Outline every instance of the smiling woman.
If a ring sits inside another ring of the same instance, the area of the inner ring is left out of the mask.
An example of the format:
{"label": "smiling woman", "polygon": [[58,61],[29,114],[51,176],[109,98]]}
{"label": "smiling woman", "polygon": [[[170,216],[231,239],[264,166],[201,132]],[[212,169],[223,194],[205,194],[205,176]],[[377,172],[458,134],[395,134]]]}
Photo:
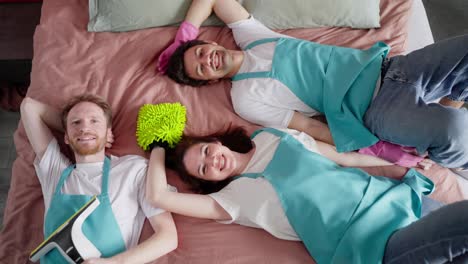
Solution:
{"label": "smiling woman", "polygon": [[246,155],[232,151],[228,148],[222,145],[218,140],[217,142],[199,143],[194,145],[187,150],[182,162],[187,169],[187,172],[192,175],[196,175],[195,177],[211,181],[219,181],[224,180],[235,175],[239,175],[245,168],[254,152],[253,149]]}
{"label": "smiling woman", "polygon": [[[245,167],[247,158],[253,154],[254,145],[250,138],[246,136],[242,129],[236,129],[230,133],[215,137],[196,137],[184,138],[171,153],[168,157],[168,162],[170,166],[175,167],[182,179],[190,185],[195,192],[205,194],[214,192],[220,190],[232,180],[232,176],[238,175],[242,172],[241,168]],[[191,175],[199,175],[199,177],[194,177]]]}
{"label": "smiling woman", "polygon": [[[185,138],[168,157],[168,164],[175,166],[181,176],[198,194],[174,193],[166,190],[167,184],[163,167],[164,153],[163,149],[153,149],[151,156],[147,180],[147,198],[154,205],[169,211],[188,216],[211,219],[227,224],[234,223],[263,229],[280,239],[302,241],[313,258],[319,263],[378,263],[396,261],[400,263],[415,263],[434,255],[437,259],[444,258],[446,250],[451,252],[446,261],[464,257],[465,246],[456,247],[438,245],[439,237],[455,242],[468,236],[468,227],[460,219],[468,220],[468,213],[459,215],[460,208],[468,208],[468,202],[450,205],[440,209],[436,213],[425,216],[431,211],[441,207],[439,203],[422,196],[431,193],[434,187],[433,182],[416,171],[393,165],[386,176],[397,180],[381,177],[374,177],[362,170],[343,166],[367,166],[386,165],[385,161],[356,153],[338,153],[327,144],[315,140],[306,134],[291,130],[280,130],[265,128],[254,133],[252,140],[238,131],[236,136],[229,135],[204,138]],[[455,231],[455,236],[432,226],[438,226],[442,223]],[[420,222],[421,208],[424,218]],[[372,245],[374,251],[365,250]],[[423,249],[414,253],[413,248]],[[447,219],[444,214],[450,215]]]}

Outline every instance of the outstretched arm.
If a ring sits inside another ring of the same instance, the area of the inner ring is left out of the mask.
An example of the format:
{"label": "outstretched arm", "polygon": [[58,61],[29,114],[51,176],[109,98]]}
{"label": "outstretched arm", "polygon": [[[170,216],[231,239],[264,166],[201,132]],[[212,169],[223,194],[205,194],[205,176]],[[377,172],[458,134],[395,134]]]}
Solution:
{"label": "outstretched arm", "polygon": [[319,141],[317,141],[317,146],[320,153],[331,160],[342,166],[351,167],[362,167],[379,166],[383,166],[392,165],[392,163],[386,161],[375,156],[366,155],[355,152],[338,153],[335,146]]}
{"label": "outstretched arm", "polygon": [[148,200],[152,205],[168,211],[187,216],[199,218],[218,220],[227,220],[231,219],[230,215],[212,198],[207,195],[180,193],[167,190],[167,183],[164,163],[165,153],[165,149],[156,147],[152,150],[147,174],[146,195]]}
{"label": "outstretched arm", "polygon": [[326,124],[315,119],[304,115],[298,112],[294,112],[293,116],[288,126],[288,128],[300,131],[305,133],[309,135],[315,139],[329,144],[334,145],[331,133],[329,128]]}
{"label": "outstretched arm", "polygon": [[30,143],[38,159],[41,159],[46,150],[48,145],[53,138],[51,131],[51,129],[63,130],[60,119],[61,119],[59,111],[47,105],[29,97],[26,97],[21,104],[21,119]]}
{"label": "outstretched arm", "polygon": [[387,166],[382,166],[362,167],[357,167],[365,171],[371,175],[377,176],[381,176],[398,180],[404,179],[403,178],[409,169],[407,168],[396,165],[391,165]]}
{"label": "outstretched arm", "polygon": [[150,223],[154,229],[155,233],[145,241],[130,249],[124,252],[107,259],[101,258],[90,259],[84,262],[84,264],[103,264],[122,263],[126,264],[135,263],[148,263],[168,253],[177,248],[177,231],[172,216],[168,211],[163,213],[149,218]]}

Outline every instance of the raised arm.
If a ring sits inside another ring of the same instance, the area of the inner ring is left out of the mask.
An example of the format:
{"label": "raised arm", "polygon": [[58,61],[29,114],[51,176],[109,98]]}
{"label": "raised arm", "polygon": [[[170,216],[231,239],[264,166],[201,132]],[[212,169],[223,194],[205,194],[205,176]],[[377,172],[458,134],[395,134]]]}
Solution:
{"label": "raised arm", "polygon": [[37,157],[41,159],[48,146],[53,137],[50,129],[63,130],[60,119],[61,119],[59,111],[45,104],[26,96],[21,105],[21,119],[30,143]]}
{"label": "raised arm", "polygon": [[334,144],[329,127],[324,123],[317,120],[304,115],[298,112],[294,112],[293,116],[288,126],[288,128],[297,130],[305,133],[309,135],[315,139],[329,144],[334,145]]}
{"label": "raised arm", "polygon": [[181,24],[177,32],[173,43],[168,46],[159,56],[157,66],[158,71],[164,73],[166,72],[170,58],[177,48],[183,43],[197,38],[200,26],[209,16],[214,11],[221,20],[228,24],[248,18],[249,14],[237,1],[233,0],[194,0],[189,8],[184,21]]}
{"label": "raised arm", "polygon": [[203,22],[208,18],[212,11],[224,22],[228,24],[249,18],[249,14],[244,7],[234,0],[194,0],[191,5],[184,20],[192,23],[195,27],[200,27]]}
{"label": "raised arm", "polygon": [[155,233],[145,241],[126,251],[109,258],[100,258],[90,259],[84,262],[84,264],[113,264],[111,263],[119,264],[148,263],[164,255],[177,248],[178,241],[176,228],[172,217],[169,212],[165,212],[149,218],[150,223],[154,229]]}
{"label": "raised arm", "polygon": [[366,155],[355,152],[339,153],[336,151],[336,147],[326,143],[317,140],[317,146],[320,153],[324,156],[332,160],[338,164],[342,166],[351,167],[362,167],[379,166],[383,166],[394,165],[389,162],[375,156]]}
{"label": "raised arm", "polygon": [[147,175],[146,195],[149,202],[154,206],[168,211],[187,216],[199,218],[218,220],[227,220],[231,219],[230,215],[212,198],[208,195],[192,194],[173,192],[168,190],[164,163],[165,151],[163,148],[154,148],[151,153]]}

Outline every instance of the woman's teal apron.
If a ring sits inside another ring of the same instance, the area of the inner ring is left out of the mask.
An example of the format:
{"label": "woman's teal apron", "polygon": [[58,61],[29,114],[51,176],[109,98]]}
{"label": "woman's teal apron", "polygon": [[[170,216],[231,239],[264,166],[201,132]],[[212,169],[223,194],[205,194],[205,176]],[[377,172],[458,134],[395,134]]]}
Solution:
{"label": "woman's teal apron", "polygon": [[[101,194],[96,197],[100,200],[100,204],[86,220],[83,224],[83,232],[86,236],[102,254],[102,257],[110,257],[126,250],[126,246],[117,222],[112,211],[111,205],[108,194],[108,187],[110,167],[110,160],[106,157],[104,161],[103,168]],[[86,195],[69,195],[61,193],[62,186],[76,166],[72,165],[63,171],[52,198],[50,206],[46,215],[44,226],[44,236],[47,237],[52,233],[92,198],[92,196]],[[42,264],[47,263],[55,264],[64,263],[68,263],[56,249],[54,249],[40,259]]]}
{"label": "woman's teal apron", "polygon": [[270,78],[278,80],[286,86],[301,100],[310,107],[325,114],[335,144],[339,152],[345,152],[355,150],[375,144],[379,140],[363,125],[363,117],[371,101],[381,69],[382,62],[390,48],[382,42],[377,43],[368,50],[361,50],[349,48],[325,45],[303,40],[288,38],[263,39],[253,42],[247,46],[246,51],[258,45],[270,42],[276,42],[275,52],[273,57],[271,71],[241,73],[234,76],[231,80],[236,81],[248,78]]}
{"label": "woman's teal apron", "polygon": [[386,242],[394,231],[408,225],[420,217],[421,205],[421,193],[426,195],[433,191],[434,186],[431,181],[413,169],[409,170],[402,181],[395,180],[383,177],[373,177],[360,169],[341,167],[332,161],[306,149],[301,143],[288,134],[271,128],[267,128],[256,132],[253,136],[262,131],[269,132],[281,138],[277,149],[271,161],[262,173],[240,175],[253,178],[264,176],[275,189],[289,222],[317,263],[382,263]]}

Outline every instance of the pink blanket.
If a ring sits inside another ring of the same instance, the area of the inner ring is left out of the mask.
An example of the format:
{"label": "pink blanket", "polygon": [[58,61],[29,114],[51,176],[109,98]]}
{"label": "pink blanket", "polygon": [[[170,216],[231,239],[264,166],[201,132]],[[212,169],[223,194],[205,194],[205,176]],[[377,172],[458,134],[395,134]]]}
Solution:
{"label": "pink blanket", "polygon": [[[258,127],[239,118],[233,111],[229,95],[230,81],[224,81],[209,86],[198,88],[177,85],[164,76],[155,74],[154,54],[163,50],[170,43],[176,32],[175,27],[149,29],[125,33],[90,33],[86,31],[87,19],[87,0],[44,0],[41,20],[34,37],[34,56],[29,96],[59,108],[69,97],[86,91],[98,94],[108,99],[115,113],[114,124],[115,144],[109,152],[114,155],[136,154],[146,155],[136,144],[135,134],[137,111],[144,103],[180,102],[187,107],[188,119],[186,135],[203,135],[226,131],[233,127],[242,126],[251,132]],[[223,225],[212,221],[196,219],[175,215],[179,238],[179,248],[156,262],[161,263],[314,263],[302,243],[283,241],[275,238],[262,230],[234,225]],[[40,186],[32,166],[34,155],[26,137],[23,127],[19,125],[14,137],[18,155],[13,167],[13,175],[3,222],[5,227],[0,234],[0,263],[27,263],[29,254],[43,239],[42,231],[44,208]],[[392,46],[391,56],[404,52],[406,37],[406,28],[411,0],[381,0],[381,29],[355,30],[343,28],[298,29],[282,31],[282,33],[322,43],[340,45],[358,48],[367,48],[377,41],[384,41]],[[453,174],[445,169],[437,167],[426,173],[437,183],[436,198],[449,202],[463,199]],[[200,38],[213,40],[230,48],[236,47],[228,28],[209,27],[201,30]],[[184,187],[173,173],[169,172],[171,182],[183,191]],[[147,237],[152,232],[147,224],[141,238]]]}

